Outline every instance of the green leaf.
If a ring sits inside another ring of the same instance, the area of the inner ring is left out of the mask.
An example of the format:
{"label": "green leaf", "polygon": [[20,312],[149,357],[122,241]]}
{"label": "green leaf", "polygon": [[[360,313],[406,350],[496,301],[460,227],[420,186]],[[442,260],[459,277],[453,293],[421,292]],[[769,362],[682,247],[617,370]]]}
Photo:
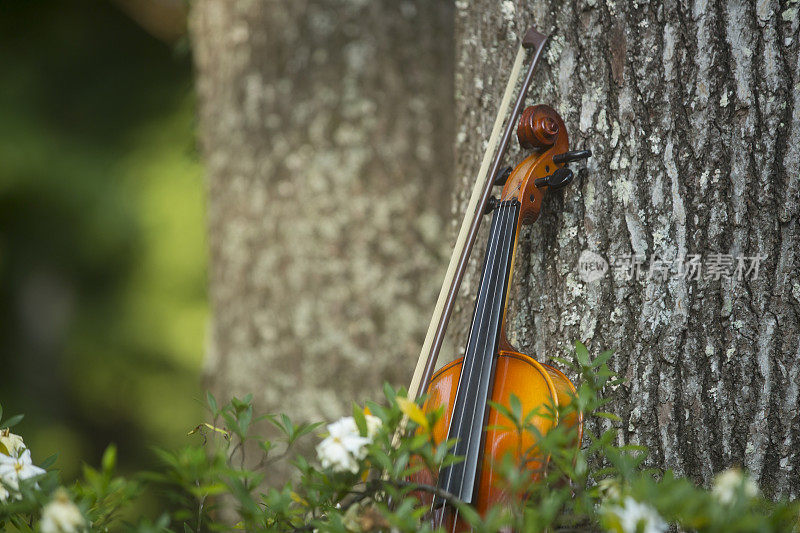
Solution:
{"label": "green leaf", "polygon": [[242,411],[238,418],[238,423],[240,428],[243,435],[247,434],[251,421],[252,421],[253,409],[252,405],[248,404],[246,408]]}
{"label": "green leaf", "polygon": [[48,457],[38,465],[39,467],[44,469],[46,470],[52,466],[56,461],[58,457],[58,453],[54,453]]}
{"label": "green leaf", "polygon": [[522,407],[521,403],[519,399],[516,395],[512,393],[509,398],[509,403],[513,416],[512,420],[517,426],[521,425],[523,416],[522,411]]}
{"label": "green leaf", "polygon": [[510,409],[504,405],[490,400],[489,405],[501,414],[507,418],[513,423],[514,419],[514,415]]}
{"label": "green leaf", "polygon": [[114,469],[116,464],[116,445],[110,444],[104,452],[101,463],[103,472],[107,473],[111,473]]}
{"label": "green leaf", "polygon": [[590,359],[588,351],[585,345],[579,341],[575,341],[575,351],[576,357],[578,361],[582,366],[586,367],[590,367]]}
{"label": "green leaf", "polygon": [[295,440],[298,438],[310,433],[324,424],[323,422],[319,422],[315,423],[305,423],[298,427],[298,428],[295,432]]}
{"label": "green leaf", "polygon": [[226,424],[228,430],[232,433],[239,436],[241,439],[242,433],[239,427],[237,419],[232,415],[228,412],[223,412],[222,416]]}
{"label": "green leaf", "polygon": [[385,382],[383,386],[383,388],[384,394],[387,400],[391,403],[395,400],[396,396],[396,393],[394,388],[387,382]]}
{"label": "green leaf", "polygon": [[387,471],[391,471],[393,466],[391,458],[382,450],[377,450],[373,453],[372,458],[382,470]]}
{"label": "green leaf", "polygon": [[258,444],[259,448],[267,455],[269,454],[273,446],[273,443],[269,441],[259,441]]}
{"label": "green leaf", "polygon": [[218,405],[216,399],[210,391],[206,391],[206,397],[208,405],[213,414],[216,414],[218,411]]}
{"label": "green leaf", "polygon": [[18,424],[24,417],[23,413],[13,416],[6,421],[3,425],[4,428],[11,428]]}
{"label": "green leaf", "polygon": [[368,429],[365,415],[362,409],[353,401],[352,407],[352,411],[354,420],[361,435],[366,436],[368,432]]}
{"label": "green leaf", "polygon": [[222,482],[214,482],[209,484],[189,486],[188,489],[196,498],[202,498],[208,496],[223,494],[227,491],[228,487]]}
{"label": "green leaf", "polygon": [[230,403],[234,411],[238,413],[243,410],[248,406],[247,402],[236,397],[232,397]]}
{"label": "green leaf", "polygon": [[282,413],[280,416],[281,420],[282,428],[285,434],[291,439],[293,432],[294,425],[288,415]]}
{"label": "green leaf", "polygon": [[574,362],[573,360],[558,356],[553,356],[552,355],[551,360],[559,363],[565,366],[570,368],[574,368],[575,367]]}
{"label": "green leaf", "polygon": [[607,362],[614,353],[614,350],[608,350],[603,352],[596,358],[592,362],[592,366],[596,368],[602,365]]}

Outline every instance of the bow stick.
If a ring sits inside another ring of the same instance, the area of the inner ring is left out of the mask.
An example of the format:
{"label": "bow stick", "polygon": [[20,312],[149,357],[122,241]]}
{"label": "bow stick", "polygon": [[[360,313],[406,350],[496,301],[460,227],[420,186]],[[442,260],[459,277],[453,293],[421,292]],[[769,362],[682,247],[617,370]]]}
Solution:
{"label": "bow stick", "polygon": [[[453,310],[455,299],[465,272],[470,254],[477,236],[479,226],[517,119],[519,115],[537,63],[548,37],[531,27],[526,33],[518,50],[498,111],[491,134],[451,257],[439,295],[408,391],[408,398],[416,399],[423,393],[433,374],[448,322]],[[531,62],[498,148],[501,127],[512,97],[512,93],[521,71],[527,49],[533,49]]]}

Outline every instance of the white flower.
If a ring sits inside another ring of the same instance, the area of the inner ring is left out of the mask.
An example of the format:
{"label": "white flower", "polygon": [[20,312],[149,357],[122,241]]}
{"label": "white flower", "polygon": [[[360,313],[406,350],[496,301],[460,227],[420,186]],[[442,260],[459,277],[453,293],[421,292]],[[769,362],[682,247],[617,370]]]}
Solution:
{"label": "white flower", "polygon": [[647,504],[640,503],[628,495],[624,500],[622,506],[613,506],[607,509],[609,512],[615,515],[619,523],[619,530],[623,533],[637,533],[640,525],[642,533],[661,533],[667,530],[667,525],[655,509]]}
{"label": "white flower", "polygon": [[11,433],[9,429],[5,427],[5,429],[0,430],[0,454],[6,455],[12,457],[18,457],[21,452],[26,449],[22,438],[18,435]]}
{"label": "white flower", "polygon": [[40,524],[40,529],[41,533],[76,533],[85,529],[86,525],[85,519],[76,505],[70,500],[67,491],[60,487],[56,492],[53,500],[44,507]]}
{"label": "white flower", "polygon": [[726,505],[734,502],[741,489],[743,495],[748,498],[752,498],[757,496],[759,491],[757,486],[750,477],[745,475],[738,468],[731,468],[719,474],[715,479],[712,493],[717,499],[721,503]]}
{"label": "white flower", "polygon": [[345,417],[327,426],[329,436],[322,441],[316,448],[317,453],[323,468],[330,468],[336,471],[349,471],[353,473],[358,473],[359,469],[358,461],[366,456],[367,450],[367,445],[371,443],[371,438],[361,436],[355,421],[352,417]]}
{"label": "white flower", "polygon": [[369,439],[373,439],[382,425],[381,419],[377,417],[372,415],[366,414],[367,432],[367,436]]}
{"label": "white flower", "polygon": [[8,498],[9,494],[8,490],[4,487],[2,483],[0,481],[0,502],[5,502]]}
{"label": "white flower", "polygon": [[316,448],[317,454],[323,468],[330,468],[335,471],[349,471],[354,473],[358,473],[359,467],[357,461],[340,443],[329,437],[322,441]]}
{"label": "white flower", "polygon": [[18,457],[12,457],[0,454],[0,478],[7,488],[14,490],[18,490],[20,481],[27,479],[46,473],[45,470],[36,466],[32,463],[30,451],[25,449]]}

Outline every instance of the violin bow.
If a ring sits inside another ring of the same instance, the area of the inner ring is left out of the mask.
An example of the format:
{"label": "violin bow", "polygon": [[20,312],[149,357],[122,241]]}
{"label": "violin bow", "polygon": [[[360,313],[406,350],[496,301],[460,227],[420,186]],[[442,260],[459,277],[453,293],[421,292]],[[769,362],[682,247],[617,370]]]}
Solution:
{"label": "violin bow", "polygon": [[[498,111],[485,153],[472,191],[429,326],[408,390],[408,398],[417,399],[423,393],[433,374],[446,330],[456,299],[492,188],[497,178],[501,163],[531,82],[535,68],[549,36],[543,35],[532,26],[525,34],[518,50]],[[500,132],[528,49],[533,49],[531,62],[502,137]]]}

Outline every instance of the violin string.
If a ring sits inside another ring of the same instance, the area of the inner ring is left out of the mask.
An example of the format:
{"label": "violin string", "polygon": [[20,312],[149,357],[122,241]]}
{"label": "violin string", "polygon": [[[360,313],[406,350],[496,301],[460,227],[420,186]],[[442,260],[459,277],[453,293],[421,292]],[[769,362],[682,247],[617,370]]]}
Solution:
{"label": "violin string", "polygon": [[[500,265],[496,265],[496,259],[507,236],[507,223],[509,216],[513,211],[510,204],[498,206],[498,224],[496,230],[497,234],[490,244],[491,249],[487,265],[491,269],[485,274],[493,274],[488,281],[486,304],[476,331],[482,331],[484,319],[491,313],[492,304],[497,298],[500,274]],[[466,443],[466,449],[468,454],[472,438],[476,418],[473,413],[467,423],[469,424]],[[474,354],[469,370],[468,379],[464,384],[470,387],[475,368],[479,366],[481,360]],[[458,434],[462,434],[463,423],[467,413],[462,406],[458,427]],[[462,486],[466,475],[466,469],[461,468],[461,482]],[[452,468],[448,472],[448,485],[452,474]],[[477,377],[480,382],[480,372]],[[483,421],[478,422],[482,425]]]}
{"label": "violin string", "polygon": [[[493,262],[497,261],[496,257],[501,253],[507,232],[506,223],[511,210],[505,205],[500,223],[499,235],[496,240],[496,250],[495,257],[492,258]],[[500,288],[500,277],[502,265],[494,265],[496,270],[490,284],[491,298],[487,298],[487,302],[494,303],[496,302],[498,292]],[[470,431],[468,435],[472,437],[472,430],[476,421],[474,416],[467,421]],[[491,312],[493,308],[490,307],[485,315],[491,321]],[[482,420],[478,423],[483,424]],[[476,367],[478,362],[476,359]]]}
{"label": "violin string", "polygon": [[[491,299],[487,300],[488,302],[495,303],[504,290],[503,280],[504,276],[502,275],[505,263],[503,254],[508,253],[506,242],[513,229],[508,222],[513,219],[514,213],[513,204],[508,203],[505,207],[501,221],[500,233],[497,238],[496,253],[499,257],[493,261],[497,262],[495,266],[495,275],[491,287]],[[474,428],[477,418],[473,415],[469,421],[468,444],[466,449],[469,449],[470,440],[473,438]],[[463,484],[466,474],[466,468],[461,472],[461,483]],[[485,416],[476,422],[482,427]],[[490,316],[494,309],[494,305],[491,305],[488,313]],[[483,438],[482,430],[477,438]],[[489,357],[494,357],[494,353],[490,353]],[[484,379],[490,379],[489,375]],[[485,350],[484,355],[489,353]],[[488,396],[484,401],[488,401]],[[479,482],[476,478],[475,483]]]}
{"label": "violin string", "polygon": [[[499,228],[502,228],[502,220],[504,217],[505,211],[501,204],[498,209],[496,224],[493,224],[486,265],[488,266],[493,264],[495,255],[498,248],[498,239],[494,238]],[[476,359],[474,356],[467,362],[466,355],[462,366],[462,370],[456,391],[456,401],[460,391],[466,386],[468,390],[472,375],[472,370],[476,364]],[[458,413],[454,412],[449,424],[447,435],[449,439],[455,420],[457,430],[456,435],[460,434],[462,428],[465,412],[462,406]],[[470,333],[479,331],[483,324],[483,314],[476,312],[480,309],[476,309],[470,329]],[[448,489],[452,477],[453,467],[447,469],[447,481],[446,486]],[[431,511],[435,507],[436,499],[435,494],[431,504]],[[440,514],[440,522],[437,527],[441,527],[444,517],[444,513]],[[466,373],[464,367],[469,362],[469,366]],[[479,320],[478,328],[476,330],[476,321]],[[456,422],[456,414],[458,414],[458,419]],[[484,275],[489,274],[489,272],[485,272]]]}
{"label": "violin string", "polygon": [[[491,271],[499,245],[499,236],[495,234],[502,230],[504,220],[505,211],[502,205],[498,209],[497,223],[494,229],[487,256],[486,265],[488,268],[484,275],[489,277],[488,282],[487,294],[492,286]],[[466,374],[462,366],[463,387],[464,385],[468,391],[471,388],[473,372],[478,363],[477,353],[472,353]],[[476,335],[482,330],[486,306],[483,310],[477,309],[472,323],[471,330]],[[461,435],[466,411],[463,405],[459,408],[456,435]],[[453,474],[453,468],[448,469],[448,487]],[[458,393],[462,387],[462,380],[459,381],[456,398],[458,398]],[[469,447],[469,437],[466,443],[468,449]],[[476,320],[480,320],[479,321],[476,329]],[[462,468],[462,483],[464,478]],[[468,363],[465,359],[464,364]],[[480,314],[478,311],[484,311]]]}
{"label": "violin string", "polygon": [[[462,370],[456,391],[456,401],[461,390],[468,390],[474,365],[474,357],[467,359],[470,354],[465,354],[465,358],[462,365]],[[456,435],[460,434],[463,423],[464,414],[464,410],[456,405],[458,412],[454,412],[448,428],[448,438],[452,433],[453,425],[455,421]],[[493,225],[491,235],[492,239],[489,243],[489,249],[487,253],[487,265],[491,264],[491,259],[496,251],[494,235],[499,227],[499,221],[502,211],[497,214],[497,219]],[[471,334],[478,331],[482,325],[483,315],[479,313],[480,309],[476,309],[476,313],[474,314],[470,330]],[[447,472],[447,483],[446,485],[449,489],[449,484],[452,477],[452,465]],[[481,322],[476,330],[476,321],[480,319]],[[480,292],[477,297],[480,298]],[[484,275],[488,274],[485,271]]]}

